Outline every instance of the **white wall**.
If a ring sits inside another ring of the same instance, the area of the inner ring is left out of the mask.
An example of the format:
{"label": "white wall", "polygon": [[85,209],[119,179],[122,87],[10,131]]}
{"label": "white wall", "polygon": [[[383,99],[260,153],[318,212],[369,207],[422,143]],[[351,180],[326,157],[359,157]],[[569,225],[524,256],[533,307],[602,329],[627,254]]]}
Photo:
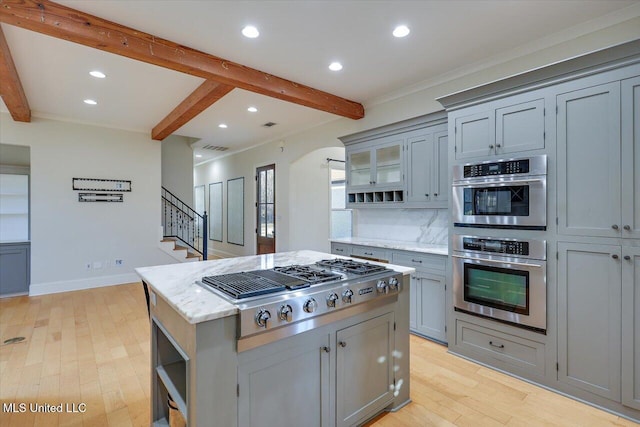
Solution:
{"label": "white wall", "polygon": [[192,208],[194,208],[194,200],[193,153],[190,143],[190,139],[185,137],[171,135],[161,142],[161,152],[162,164],[161,175],[162,185],[168,190]]}
{"label": "white wall", "polygon": [[344,161],[345,151],[343,147],[331,147],[316,150],[291,163],[289,174],[290,187],[289,204],[289,235],[290,241],[289,250],[302,250],[307,249],[330,253],[330,243],[328,239],[330,235],[330,213],[329,166],[326,159],[330,158]]}
{"label": "white wall", "polygon": [[[31,156],[31,294],[55,292],[121,283],[139,280],[133,269],[142,266],[172,263],[172,259],[158,248],[158,229],[160,222],[161,145],[144,134],[85,125],[60,122],[34,117],[31,123],[15,123],[8,114],[0,113],[0,143],[30,146]],[[90,178],[123,179],[132,181],[132,192],[124,194],[124,203],[78,203],[78,192],[71,189],[73,177]],[[87,270],[86,263],[103,262],[103,268]],[[118,268],[112,264],[115,259],[124,259],[124,265]]]}
{"label": "white wall", "polygon": [[[247,183],[252,183],[255,172],[255,166],[277,162],[277,208],[277,251],[289,250],[299,238],[290,236],[289,228],[299,219],[290,217],[295,210],[289,203],[289,183],[280,178],[289,176],[290,163],[300,157],[321,148],[343,146],[338,137],[442,110],[442,106],[436,101],[438,97],[503,78],[575,56],[632,40],[640,39],[640,17],[632,17],[627,21],[608,26],[606,22],[570,29],[561,34],[551,35],[544,40],[534,41],[520,52],[509,52],[500,58],[488,58],[485,63],[455,71],[450,74],[405,90],[374,105],[366,105],[365,117],[357,121],[341,118],[321,126],[287,137],[285,149],[281,154],[277,141],[272,141],[258,147],[196,167],[195,186],[244,175]],[[211,249],[238,255],[255,254],[255,215],[252,210],[256,191],[250,186],[245,193],[245,247],[216,243]],[[328,192],[328,182],[317,182],[317,195]],[[317,203],[315,209],[328,211],[330,206]],[[398,210],[396,215],[403,215],[403,210]],[[408,215],[405,222],[412,219]]]}

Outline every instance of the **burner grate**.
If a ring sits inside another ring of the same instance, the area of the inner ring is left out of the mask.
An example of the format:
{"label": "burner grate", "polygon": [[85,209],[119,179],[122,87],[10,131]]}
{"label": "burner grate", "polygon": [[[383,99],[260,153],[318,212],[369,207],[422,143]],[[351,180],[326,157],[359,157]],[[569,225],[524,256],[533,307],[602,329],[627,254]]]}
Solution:
{"label": "burner grate", "polygon": [[273,270],[281,274],[283,274],[300,279],[306,283],[315,284],[337,281],[343,277],[339,274],[322,269],[312,268],[308,266],[296,265],[276,267]]}
{"label": "burner grate", "polygon": [[281,291],[286,289],[285,285],[276,282],[250,273],[234,273],[222,275],[203,277],[202,282],[212,287],[221,291],[235,299],[242,299]]}
{"label": "burner grate", "polygon": [[389,270],[386,267],[362,262],[358,262],[346,259],[328,259],[316,262],[317,265],[328,268],[358,275],[363,275],[381,272]]}

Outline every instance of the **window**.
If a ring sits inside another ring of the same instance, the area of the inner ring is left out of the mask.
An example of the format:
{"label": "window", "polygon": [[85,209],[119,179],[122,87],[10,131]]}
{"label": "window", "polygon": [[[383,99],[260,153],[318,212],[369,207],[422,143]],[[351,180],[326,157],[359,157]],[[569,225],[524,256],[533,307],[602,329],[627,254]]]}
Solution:
{"label": "window", "polygon": [[330,224],[331,238],[343,238],[352,236],[352,211],[345,208],[346,194],[346,185],[344,165],[333,162],[330,165],[330,185],[331,191],[330,195],[331,213]]}

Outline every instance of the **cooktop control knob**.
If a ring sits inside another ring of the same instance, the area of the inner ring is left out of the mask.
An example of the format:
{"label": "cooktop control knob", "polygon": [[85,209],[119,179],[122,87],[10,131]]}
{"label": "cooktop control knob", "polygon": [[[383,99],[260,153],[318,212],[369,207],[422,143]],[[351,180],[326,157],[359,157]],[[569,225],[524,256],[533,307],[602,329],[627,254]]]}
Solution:
{"label": "cooktop control knob", "polygon": [[328,297],[327,295],[326,302],[328,307],[336,307],[336,303],[339,298],[337,294],[335,293],[331,293]]}
{"label": "cooktop control knob", "polygon": [[308,313],[310,313],[314,312],[317,307],[317,302],[312,297],[305,302],[303,306],[303,310]]}
{"label": "cooktop control knob", "polygon": [[353,290],[352,292],[349,288],[342,293],[342,299],[344,303],[350,303],[352,302]]}
{"label": "cooktop control knob", "polygon": [[379,280],[377,284],[377,288],[379,293],[388,294],[390,289],[388,284],[383,280]]}
{"label": "cooktop control knob", "polygon": [[392,290],[397,290],[399,289],[399,285],[398,281],[395,277],[391,277],[389,280],[389,285]]}
{"label": "cooktop control knob", "polygon": [[281,306],[278,313],[280,320],[290,322],[292,319],[292,313],[293,311],[291,306],[287,304],[282,306]]}
{"label": "cooktop control knob", "polygon": [[265,309],[260,309],[257,313],[255,319],[258,326],[266,328],[267,326],[267,322],[271,317],[271,315],[269,311]]}

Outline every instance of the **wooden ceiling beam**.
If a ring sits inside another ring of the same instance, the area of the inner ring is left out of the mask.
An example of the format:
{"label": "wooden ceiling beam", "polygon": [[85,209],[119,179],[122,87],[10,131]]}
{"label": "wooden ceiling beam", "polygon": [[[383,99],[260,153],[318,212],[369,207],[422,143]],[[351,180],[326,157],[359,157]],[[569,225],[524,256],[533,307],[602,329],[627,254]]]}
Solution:
{"label": "wooden ceiling beam", "polygon": [[349,118],[356,119],[364,117],[364,109],[361,104],[300,84],[193,49],[178,44],[47,0],[0,0],[0,22],[12,25],[141,61],[246,90]]}
{"label": "wooden ceiling beam", "polygon": [[221,98],[235,88],[213,81],[205,81],[158,124],[152,129],[152,139],[157,140],[163,140]]}
{"label": "wooden ceiling beam", "polygon": [[3,32],[0,26],[0,95],[14,120],[22,122],[30,122],[31,118],[31,112],[28,101],[21,83],[7,43]]}

